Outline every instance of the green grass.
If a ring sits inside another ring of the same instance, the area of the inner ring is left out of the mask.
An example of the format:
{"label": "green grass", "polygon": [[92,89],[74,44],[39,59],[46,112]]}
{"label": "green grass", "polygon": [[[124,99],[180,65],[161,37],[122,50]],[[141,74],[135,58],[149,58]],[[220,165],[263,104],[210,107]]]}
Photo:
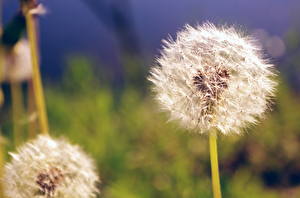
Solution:
{"label": "green grass", "polygon": [[[167,117],[164,113],[160,113],[150,93],[145,94],[127,85],[117,103],[113,91],[109,86],[102,84],[98,79],[89,61],[82,59],[74,59],[70,64],[63,79],[59,84],[46,86],[46,94],[51,133],[56,136],[67,136],[73,143],[80,144],[96,161],[102,182],[100,185],[102,198],[212,198],[210,178],[210,172],[208,140],[207,136],[188,132],[182,129],[175,123],[167,122]],[[300,98],[294,95],[285,84],[281,82],[276,102],[273,106],[274,111],[267,114],[265,120],[249,129],[243,134],[239,136],[222,136],[219,140],[219,154],[221,181],[222,189],[224,198],[275,198],[284,197],[286,190],[298,185],[297,180],[293,179],[293,175],[299,172],[298,166],[300,159],[299,155],[300,123]],[[274,181],[267,176],[277,176]]]}

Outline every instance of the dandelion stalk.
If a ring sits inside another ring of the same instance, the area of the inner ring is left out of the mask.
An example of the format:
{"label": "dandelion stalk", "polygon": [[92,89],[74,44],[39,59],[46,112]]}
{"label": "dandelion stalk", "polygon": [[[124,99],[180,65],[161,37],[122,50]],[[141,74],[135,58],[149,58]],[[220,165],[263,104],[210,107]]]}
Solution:
{"label": "dandelion stalk", "polygon": [[262,51],[259,45],[250,37],[246,36],[232,27],[217,27],[210,23],[205,24],[194,27],[188,25],[181,31],[177,33],[177,39],[164,40],[164,46],[160,57],[157,58],[157,62],[151,70],[148,78],[153,84],[153,89],[156,94],[156,98],[164,111],[168,112],[170,116],[170,120],[176,120],[185,128],[196,131],[200,133],[209,133],[212,180],[214,198],[221,198],[217,151],[217,139],[216,130],[223,134],[235,133],[238,134],[246,127],[250,124],[257,123],[258,119],[263,117],[264,113],[269,107],[269,103],[274,95],[275,87],[277,83],[274,80],[274,65],[270,64],[269,61],[263,58]]}
{"label": "dandelion stalk", "polygon": [[28,83],[28,108],[27,112],[28,118],[28,127],[29,137],[31,138],[35,137],[37,128],[36,124],[36,109],[34,101],[34,92],[33,87],[32,80],[29,80]]}
{"label": "dandelion stalk", "polygon": [[[3,178],[4,167],[5,161],[5,155],[4,157],[5,149],[5,142],[3,137],[0,133],[0,178],[2,178]],[[0,181],[0,197],[4,197],[3,187],[3,183],[2,179]]]}
{"label": "dandelion stalk", "polygon": [[[0,86],[0,107],[3,105],[4,101],[4,94],[2,89]],[[1,64],[1,63],[0,62],[0,64]]]}
{"label": "dandelion stalk", "polygon": [[[3,69],[4,64],[3,57],[4,59],[3,53],[1,48],[0,50],[0,107],[3,105],[4,101],[4,94],[2,88],[1,83],[3,80],[3,72],[4,74]],[[0,29],[0,33],[1,35],[1,31]],[[1,26],[0,28],[1,30]]]}
{"label": "dandelion stalk", "polygon": [[[3,178],[4,162],[5,164],[4,155],[5,151],[4,150],[4,143],[1,133],[0,140],[0,178]],[[3,57],[2,49],[0,49],[0,82],[2,82],[3,74]],[[2,34],[2,14],[3,2],[4,1],[0,0],[0,34]],[[4,102],[4,95],[2,90],[1,83],[0,84],[0,108]],[[3,188],[3,182],[1,179],[0,184],[0,197],[6,198],[4,197]]]}
{"label": "dandelion stalk", "polygon": [[45,102],[42,84],[39,67],[39,59],[38,46],[37,41],[38,43],[37,34],[36,19],[32,13],[30,13],[30,3],[25,3],[23,7],[24,7],[24,12],[26,20],[27,28],[27,32],[29,40],[31,50],[33,73],[33,78],[32,80],[34,91],[35,102],[37,110],[39,123],[41,132],[43,134],[49,134],[48,120],[46,111]]}
{"label": "dandelion stalk", "polygon": [[222,197],[221,194],[220,182],[219,175],[218,158],[217,145],[217,136],[216,131],[211,131],[209,135],[209,140],[210,154],[211,168],[212,182],[212,186],[214,198],[220,198]]}
{"label": "dandelion stalk", "polygon": [[21,121],[23,113],[23,101],[21,83],[19,82],[11,82],[10,85],[11,89],[12,103],[12,109],[13,127],[14,145],[16,146],[20,144],[21,143],[22,135],[22,128]]}
{"label": "dandelion stalk", "polygon": [[[0,48],[0,82],[4,81],[3,80],[3,68],[4,64],[3,57],[4,59],[3,54],[2,50],[4,50]],[[1,36],[3,31],[2,24],[2,14],[3,2],[4,1],[0,0],[0,34]],[[0,108],[3,105],[4,101],[4,96],[3,91],[1,86],[1,82],[0,84]]]}

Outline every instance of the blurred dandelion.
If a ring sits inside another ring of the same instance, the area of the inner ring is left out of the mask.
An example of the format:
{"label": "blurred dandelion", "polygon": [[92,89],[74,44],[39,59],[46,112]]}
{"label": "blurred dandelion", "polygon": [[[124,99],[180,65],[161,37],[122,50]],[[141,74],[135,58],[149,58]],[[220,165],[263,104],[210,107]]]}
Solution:
{"label": "blurred dandelion", "polygon": [[[95,168],[93,160],[88,156],[77,146],[70,145],[68,142],[62,139],[53,139],[47,135],[40,135],[34,140],[27,143],[18,149],[16,153],[11,153],[12,158],[11,162],[6,164],[3,175],[4,185],[4,193],[7,197],[16,198],[40,197],[55,198],[95,198],[98,192],[96,185],[99,180]],[[21,0],[21,11],[12,21],[2,35],[1,55],[4,57],[2,67],[4,76],[3,78],[11,83],[13,100],[13,114],[19,114],[20,107],[23,97],[19,95],[21,89],[15,86],[28,79],[30,90],[30,96],[33,96],[34,102],[31,109],[36,109],[39,122],[39,130],[44,134],[49,134],[47,114],[45,106],[44,96],[39,67],[39,57],[37,27],[37,15],[43,14],[45,10],[42,5],[33,0]],[[27,33],[29,43],[24,40],[20,40],[26,23]],[[12,35],[10,31],[16,27],[19,27],[18,34]],[[19,137],[20,131],[14,130],[14,136]],[[13,119],[16,124],[18,119]],[[18,99],[18,105],[16,105],[16,99]],[[34,119],[32,115],[28,119]],[[19,24],[21,19],[21,27]]]}
{"label": "blurred dandelion", "polygon": [[276,83],[273,79],[274,75],[274,67],[263,56],[260,48],[252,38],[248,37],[237,31],[232,27],[224,27],[218,28],[210,23],[206,23],[201,26],[193,27],[187,25],[183,30],[178,33],[175,41],[171,39],[163,41],[164,45],[161,55],[157,60],[157,64],[151,69],[149,79],[153,84],[153,89],[156,94],[156,98],[160,104],[162,109],[170,114],[170,120],[178,120],[182,126],[196,131],[202,133],[209,132],[210,138],[210,147],[214,197],[221,197],[219,180],[216,135],[216,129],[225,134],[232,133],[240,133],[242,128],[246,127],[249,123],[256,123],[259,118],[263,117],[264,112],[268,109],[268,105],[273,96]]}
{"label": "blurred dandelion", "polygon": [[259,41],[269,55],[274,58],[278,58],[282,57],[285,53],[286,51],[286,47],[284,41],[279,36],[271,35],[265,30],[263,29],[255,29],[252,33],[251,35]]}
{"label": "blurred dandelion", "polygon": [[14,141],[17,146],[21,141],[22,134],[22,130],[23,126],[22,127],[21,121],[24,115],[23,97],[21,83],[30,80],[32,77],[32,64],[30,52],[30,48],[27,40],[22,39],[12,46],[7,46],[2,43],[0,52],[3,59],[1,60],[2,64],[2,73],[1,71],[2,76],[1,80],[10,83],[11,92],[12,98],[12,113],[13,119]]}
{"label": "blurred dandelion", "polygon": [[93,160],[88,156],[77,146],[70,145],[68,142],[62,139],[53,139],[48,136],[39,135],[37,139],[27,143],[19,148],[15,154],[11,153],[12,161],[5,166],[4,175],[4,189],[6,196],[13,198],[43,197],[52,198],[90,198],[95,197],[98,192],[96,185],[99,180],[95,168]]}
{"label": "blurred dandelion", "polygon": [[30,52],[30,48],[27,40],[23,39],[18,42],[12,49],[6,49],[2,50],[4,59],[3,62],[4,62],[3,73],[3,79],[8,82],[21,82],[26,81],[32,78],[32,62]]}

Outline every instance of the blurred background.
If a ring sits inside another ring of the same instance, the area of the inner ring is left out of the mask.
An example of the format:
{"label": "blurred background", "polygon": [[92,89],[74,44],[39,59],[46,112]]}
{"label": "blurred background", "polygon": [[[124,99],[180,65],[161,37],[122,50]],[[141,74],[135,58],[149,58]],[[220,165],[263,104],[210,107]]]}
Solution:
{"label": "blurred background", "polygon": [[[261,123],[248,129],[241,136],[221,136],[219,143],[219,157],[223,195],[226,198],[242,197],[247,198],[300,198],[300,20],[300,1],[294,0],[229,0],[225,1],[213,0],[188,0],[184,1],[166,0],[42,0],[48,13],[40,17],[40,32],[41,66],[51,131],[56,136],[66,135],[74,143],[79,144],[96,159],[102,182],[99,186],[102,198],[204,198],[212,197],[210,179],[210,169],[207,136],[186,132],[175,123],[167,123],[166,115],[159,112],[146,79],[148,69],[159,54],[162,39],[172,36],[186,24],[196,25],[208,21],[218,24],[233,25],[257,38],[262,44],[266,56],[275,64],[280,73],[278,77],[279,83],[277,97],[272,110]],[[1,129],[7,140],[7,147],[13,149],[10,143],[12,126],[9,84],[3,83],[5,102],[0,115]],[[4,13],[2,13],[4,24],[8,23],[19,9],[18,0],[5,0],[3,7]],[[22,86],[25,94],[28,88],[25,81]]]}

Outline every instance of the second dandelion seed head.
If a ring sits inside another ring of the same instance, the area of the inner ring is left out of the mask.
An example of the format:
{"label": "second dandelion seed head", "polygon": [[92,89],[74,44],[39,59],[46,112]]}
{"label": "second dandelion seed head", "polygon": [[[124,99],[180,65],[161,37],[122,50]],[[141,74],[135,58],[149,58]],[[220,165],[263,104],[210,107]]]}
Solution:
{"label": "second dandelion seed head", "polygon": [[187,26],[178,33],[175,41],[171,39],[164,41],[164,47],[159,58],[157,59],[157,63],[151,70],[149,79],[153,84],[153,88],[156,94],[156,98],[159,102],[163,110],[170,112],[170,120],[179,120],[184,127],[202,132],[215,128],[225,134],[232,132],[239,133],[243,127],[250,123],[255,123],[263,114],[268,107],[268,104],[273,95],[275,87],[273,65],[263,58],[260,48],[252,39],[243,35],[231,27],[217,27],[209,23],[195,27]]}
{"label": "second dandelion seed head", "polygon": [[41,197],[50,198],[91,198],[96,197],[97,191],[96,184],[99,180],[92,159],[83,152],[79,147],[71,145],[63,139],[53,139],[48,136],[39,136],[38,138],[30,142],[19,148],[17,154],[12,154],[12,161],[5,166],[4,177],[4,189],[7,197],[16,198]]}
{"label": "second dandelion seed head", "polygon": [[11,48],[7,49],[5,47],[1,46],[0,47],[0,57],[2,57],[2,60],[1,60],[3,67],[0,67],[1,71],[0,70],[1,77],[4,81],[11,82],[21,82],[26,81],[32,78],[32,63],[30,51],[30,48],[27,40],[23,39],[16,44],[16,45]]}

